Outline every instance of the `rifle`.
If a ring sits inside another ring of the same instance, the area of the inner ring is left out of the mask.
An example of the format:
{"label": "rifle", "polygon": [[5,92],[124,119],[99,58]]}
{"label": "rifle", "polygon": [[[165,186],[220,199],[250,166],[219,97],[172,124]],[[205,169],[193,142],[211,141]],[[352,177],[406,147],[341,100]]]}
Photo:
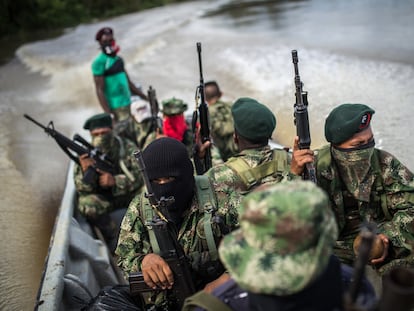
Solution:
{"label": "rifle", "polygon": [[159,106],[157,98],[155,89],[152,88],[150,85],[147,93],[151,111],[152,119],[152,125],[151,130],[154,131],[158,129],[160,134],[162,134],[163,125],[162,122],[161,117],[160,119],[158,115],[159,113]]}
{"label": "rifle", "polygon": [[368,222],[362,229],[360,233],[361,241],[357,253],[358,254],[354,265],[354,271],[351,284],[347,296],[345,296],[345,311],[410,311],[414,306],[414,270],[406,267],[396,267],[391,270],[383,277],[381,297],[376,302],[364,307],[359,305],[357,299],[365,272],[365,265],[369,262],[376,235],[377,225],[373,222]]}
{"label": "rifle", "polygon": [[[195,292],[195,286],[191,274],[190,265],[184,252],[177,239],[177,231],[174,224],[168,220],[168,215],[167,206],[175,201],[173,197],[157,199],[152,189],[146,170],[141,151],[137,150],[134,155],[138,163],[139,170],[141,171],[147,191],[146,195],[155,213],[154,217],[147,225],[151,227],[155,237],[155,241],[151,240],[151,244],[156,243],[159,250],[159,254],[168,264],[174,275],[174,284],[171,290],[166,290],[169,303],[173,304],[177,310],[181,310],[184,300]],[[136,295],[140,293],[151,292],[160,292],[162,289],[153,289],[147,286],[144,280],[142,272],[129,274],[130,291],[131,295]]]}
{"label": "rifle", "polygon": [[60,147],[69,157],[79,165],[80,165],[78,157],[83,154],[86,154],[95,161],[94,165],[90,166],[84,174],[83,181],[88,184],[91,184],[97,177],[97,169],[114,174],[114,165],[111,159],[97,148],[88,143],[84,138],[77,134],[74,135],[74,139],[72,140],[55,130],[53,122],[51,120],[46,127],[28,115],[24,114],[25,118],[31,121],[43,129],[48,135],[52,136]]}
{"label": "rifle", "polygon": [[369,258],[374,241],[376,237],[376,224],[371,222],[366,224],[362,229],[360,233],[361,238],[361,242],[358,249],[356,259],[354,265],[354,271],[349,291],[349,302],[351,305],[355,305],[362,282],[365,272],[365,267],[369,260]]}
{"label": "rifle", "polygon": [[[294,105],[294,124],[296,125],[297,135],[299,138],[299,149],[310,149],[311,141],[309,125],[309,120],[307,106],[308,108],[307,92],[302,90],[303,84],[300,79],[298,65],[298,56],[296,50],[292,50],[292,58],[294,66],[295,76],[294,80],[295,82],[295,95],[296,101]],[[303,179],[310,180],[317,184],[316,171],[313,163],[307,163],[303,175]]]}
{"label": "rifle", "polygon": [[198,57],[200,76],[200,85],[196,88],[195,99],[195,109],[193,113],[192,122],[192,129],[194,137],[193,150],[193,156],[194,162],[196,169],[197,175],[202,175],[212,167],[212,163],[211,152],[210,148],[207,149],[203,161],[199,158],[198,154],[197,135],[197,122],[198,116],[200,119],[200,129],[201,143],[205,143],[205,142],[210,140],[210,134],[209,119],[208,106],[205,100],[205,94],[203,74],[202,68],[201,51],[201,43],[197,42],[196,46],[197,46]]}

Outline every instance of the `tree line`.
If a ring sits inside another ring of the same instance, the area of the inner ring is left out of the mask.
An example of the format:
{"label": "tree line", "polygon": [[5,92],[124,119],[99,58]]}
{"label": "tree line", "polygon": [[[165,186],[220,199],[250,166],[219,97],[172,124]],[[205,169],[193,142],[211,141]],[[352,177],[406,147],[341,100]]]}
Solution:
{"label": "tree line", "polygon": [[186,0],[0,0],[0,37],[8,36],[16,34],[28,33],[39,30],[44,31],[73,26],[83,23],[94,21],[128,13],[177,2],[182,2]]}

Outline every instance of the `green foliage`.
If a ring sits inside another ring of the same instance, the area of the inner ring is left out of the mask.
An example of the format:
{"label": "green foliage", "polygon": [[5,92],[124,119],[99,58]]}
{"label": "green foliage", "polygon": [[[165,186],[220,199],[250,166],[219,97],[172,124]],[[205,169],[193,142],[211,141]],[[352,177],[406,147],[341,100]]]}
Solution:
{"label": "green foliage", "polygon": [[186,1],[184,0],[0,0],[0,36],[6,36],[15,33],[27,32],[35,30],[48,30],[72,26],[93,20],[106,18],[172,3]]}

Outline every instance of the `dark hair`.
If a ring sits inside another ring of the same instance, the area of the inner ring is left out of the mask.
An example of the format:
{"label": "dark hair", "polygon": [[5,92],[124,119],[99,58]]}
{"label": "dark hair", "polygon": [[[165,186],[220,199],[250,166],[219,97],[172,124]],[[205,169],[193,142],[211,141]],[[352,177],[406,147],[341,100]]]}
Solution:
{"label": "dark hair", "polygon": [[[214,97],[220,97],[222,94],[218,84],[216,81],[209,81],[204,84],[205,88],[205,92],[206,100],[208,101]],[[213,87],[213,90],[206,92],[207,87]]]}
{"label": "dark hair", "polygon": [[105,27],[101,28],[96,34],[95,37],[96,41],[100,41],[102,36],[105,34],[106,35],[113,35],[113,29],[109,27]]}

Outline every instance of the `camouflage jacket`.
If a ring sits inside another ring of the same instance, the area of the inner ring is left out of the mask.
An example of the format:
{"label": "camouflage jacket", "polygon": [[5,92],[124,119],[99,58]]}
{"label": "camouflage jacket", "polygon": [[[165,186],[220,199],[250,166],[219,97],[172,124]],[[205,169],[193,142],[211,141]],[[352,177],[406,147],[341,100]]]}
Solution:
{"label": "camouflage jacket", "polygon": [[[359,214],[359,223],[364,219],[375,222],[378,226],[379,233],[385,234],[390,240],[390,251],[386,263],[377,270],[382,274],[395,265],[414,265],[412,251],[414,244],[414,175],[392,155],[384,151],[375,149],[371,162],[371,173],[374,177],[369,202],[358,201],[358,206],[355,207],[355,212]],[[355,258],[352,244],[358,232],[349,228],[345,208],[344,199],[345,191],[337,167],[332,161],[330,150],[330,146],[326,146],[317,152],[316,168],[318,184],[328,193],[331,206],[336,216],[340,234],[335,246],[335,252],[343,262],[350,264]]]}
{"label": "camouflage jacket", "polygon": [[156,131],[153,130],[153,124],[151,119],[147,119],[140,123],[136,122],[133,117],[129,117],[128,119],[118,123],[115,129],[116,133],[120,136],[128,139],[134,142],[138,148],[143,149],[150,143],[157,138],[156,135]]}
{"label": "camouflage jacket", "polygon": [[233,139],[234,127],[233,119],[231,113],[231,105],[227,103],[221,101],[217,101],[214,105],[209,105],[210,123],[210,129],[212,138],[215,145],[219,150],[220,155],[223,161],[227,161],[227,159],[237,154],[237,147],[235,144]]}
{"label": "camouflage jacket", "polygon": [[[114,146],[112,152],[108,155],[115,164],[115,171],[114,176],[115,180],[115,184],[112,188],[111,192],[113,196],[120,196],[136,192],[143,186],[143,181],[136,161],[132,153],[136,150],[135,144],[130,140],[117,137],[115,140]],[[92,183],[88,184],[83,181],[83,173],[80,166],[76,165],[74,169],[74,178],[76,190],[81,194],[91,194],[93,193],[108,192],[100,188],[97,179]],[[121,167],[121,160],[129,172],[126,175],[124,171]],[[130,176],[126,176],[130,174]]]}
{"label": "camouflage jacket", "polygon": [[[290,158],[287,152],[283,150],[277,150],[273,151],[269,145],[258,149],[250,149],[244,150],[234,157],[230,158],[227,162],[212,167],[206,174],[212,179],[217,191],[230,198],[234,195],[240,198],[239,193],[244,194],[251,191],[255,187],[261,184],[268,183],[274,183],[279,182],[287,176],[289,171]],[[230,163],[237,161],[241,159],[249,169],[250,168],[254,169],[261,165],[266,164],[272,165],[263,173],[261,172],[256,172],[261,177],[255,176],[255,172],[248,170],[239,170]],[[242,173],[252,174],[251,184],[247,185],[243,180],[241,175]],[[274,158],[275,154],[277,154],[276,160]]]}
{"label": "camouflage jacket", "polygon": [[[126,274],[134,272],[140,271],[142,259],[147,254],[153,252],[149,237],[148,230],[145,224],[146,219],[143,216],[143,204],[149,204],[143,192],[132,200],[122,222],[116,253],[118,256],[118,264]],[[197,195],[194,195],[190,208],[184,216],[184,219],[178,234],[178,242],[183,246],[183,250],[190,259],[191,265],[196,272],[200,272],[199,269],[202,265],[210,260],[207,242],[204,232],[204,223],[203,219],[205,214],[200,203],[197,198]],[[214,194],[217,211],[215,215],[219,216],[224,222],[223,224],[231,231],[237,226],[237,208],[234,201],[229,200],[225,197],[221,197]],[[211,226],[217,247],[223,233],[218,223],[213,222]]]}

